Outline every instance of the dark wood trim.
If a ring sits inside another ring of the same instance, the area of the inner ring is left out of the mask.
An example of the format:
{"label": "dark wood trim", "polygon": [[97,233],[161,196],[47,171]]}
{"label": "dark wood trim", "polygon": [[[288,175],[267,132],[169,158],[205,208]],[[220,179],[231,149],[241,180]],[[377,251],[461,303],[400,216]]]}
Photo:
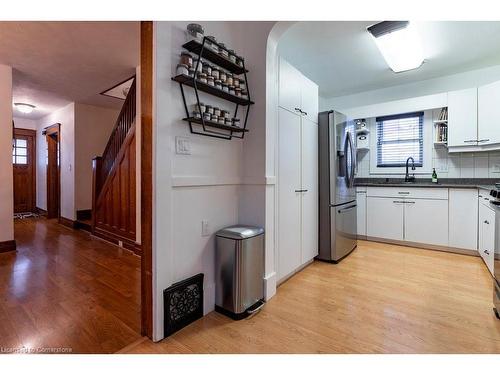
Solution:
{"label": "dark wood trim", "polygon": [[14,240],[8,240],[10,241],[6,241],[0,242],[0,253],[8,252],[12,251],[16,251],[16,241]]}
{"label": "dark wood trim", "polygon": [[141,334],[147,336],[152,339],[153,335],[153,298],[152,255],[152,236],[153,230],[152,215],[153,211],[152,182],[153,167],[152,160],[153,138],[153,29],[153,21],[141,21],[141,28],[141,137],[141,245],[142,249],[141,264]]}
{"label": "dark wood trim", "polygon": [[95,228],[92,234],[94,236],[104,240],[118,246],[120,241],[122,242],[122,247],[135,253],[136,255],[141,256],[142,250],[141,245],[134,242],[129,239],[122,237],[116,235],[116,234],[108,232],[99,228]]}
{"label": "dark wood trim", "polygon": [[73,220],[66,218],[62,216],[59,216],[58,220],[59,224],[72,229],[77,229],[76,226],[76,222]]}
{"label": "dark wood trim", "polygon": [[76,212],[76,216],[77,220],[90,220],[92,215],[92,210],[90,209],[86,209],[84,210],[77,210]]}
{"label": "dark wood trim", "polygon": [[82,221],[78,221],[78,220],[74,222],[75,229],[87,231],[91,233],[92,231],[92,227],[90,223]]}
{"label": "dark wood trim", "polygon": [[134,78],[135,78],[135,74],[128,78],[103,91],[99,93],[101,95],[117,99],[121,100],[125,100],[125,98],[118,98],[118,97],[106,94],[106,92],[107,92],[113,89]]}
{"label": "dark wood trim", "polygon": [[35,213],[36,213],[40,215],[47,216],[47,211],[39,207],[35,207]]}
{"label": "dark wood trim", "polygon": [[36,147],[37,141],[36,134],[36,130],[20,128],[14,128],[13,135],[20,135],[29,136],[33,138],[31,153],[32,153],[32,198],[31,207],[36,209],[36,181],[37,159],[37,151]]}
{"label": "dark wood trim", "polygon": [[[56,123],[45,128],[41,133],[47,137],[57,133],[57,148],[59,151],[59,157],[60,159],[62,154],[61,131],[61,123]],[[57,196],[59,201],[57,205],[58,208],[56,217],[59,219],[61,216],[61,166],[59,161],[57,168]],[[52,205],[52,199],[50,196],[50,191],[49,186],[50,182],[48,168],[46,168],[46,183],[47,205],[47,215],[49,218],[49,206]]]}

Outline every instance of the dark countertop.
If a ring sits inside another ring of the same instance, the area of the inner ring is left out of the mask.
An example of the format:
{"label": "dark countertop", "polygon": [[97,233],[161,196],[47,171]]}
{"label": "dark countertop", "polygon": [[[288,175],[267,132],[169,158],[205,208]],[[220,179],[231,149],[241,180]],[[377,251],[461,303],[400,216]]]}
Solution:
{"label": "dark countertop", "polygon": [[429,179],[417,179],[412,183],[405,183],[403,178],[355,178],[355,186],[363,186],[370,187],[368,186],[385,187],[411,187],[434,188],[471,188],[475,189],[480,188],[489,190],[496,189],[494,184],[499,181],[495,179],[475,178],[459,178],[455,179],[451,178],[447,178],[439,179],[437,184],[429,181]]}

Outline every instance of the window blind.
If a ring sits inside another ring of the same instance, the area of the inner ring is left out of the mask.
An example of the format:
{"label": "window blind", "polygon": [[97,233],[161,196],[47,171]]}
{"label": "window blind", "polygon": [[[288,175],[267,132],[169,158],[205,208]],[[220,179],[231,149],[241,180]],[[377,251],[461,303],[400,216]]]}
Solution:
{"label": "window blind", "polygon": [[413,157],[414,161],[416,167],[423,167],[423,112],[410,113],[379,117],[376,118],[377,143],[377,167],[404,167],[408,157]]}

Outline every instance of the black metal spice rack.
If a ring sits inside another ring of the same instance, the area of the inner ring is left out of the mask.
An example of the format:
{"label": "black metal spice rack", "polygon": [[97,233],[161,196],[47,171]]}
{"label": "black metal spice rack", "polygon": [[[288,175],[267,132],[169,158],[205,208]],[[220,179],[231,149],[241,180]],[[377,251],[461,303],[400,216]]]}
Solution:
{"label": "black metal spice rack", "polygon": [[[218,54],[206,45],[207,37],[204,37],[201,43],[195,40],[185,43],[182,47],[188,51],[197,55],[198,57],[194,65],[195,76],[177,75],[171,79],[179,83],[181,90],[186,116],[183,120],[189,124],[191,133],[206,136],[228,140],[235,138],[243,139],[247,129],[247,123],[250,107],[254,103],[251,99],[248,85],[247,72],[243,61],[241,66]],[[199,65],[202,58],[234,74],[240,75],[243,74],[246,84],[248,95],[248,99],[231,94],[215,87],[201,82],[196,79]],[[246,107],[246,112],[244,116],[244,122],[242,127],[221,124],[204,119],[200,104],[199,95],[199,91],[212,95],[233,103],[236,105],[233,117],[236,117],[240,106]],[[186,102],[186,98],[184,90],[184,85],[194,88],[198,108],[201,118],[196,118],[191,116]],[[221,49],[226,49],[218,43],[210,39],[210,43],[217,45]],[[204,131],[196,130],[200,125]],[[217,131],[212,129],[222,130],[226,132]]]}

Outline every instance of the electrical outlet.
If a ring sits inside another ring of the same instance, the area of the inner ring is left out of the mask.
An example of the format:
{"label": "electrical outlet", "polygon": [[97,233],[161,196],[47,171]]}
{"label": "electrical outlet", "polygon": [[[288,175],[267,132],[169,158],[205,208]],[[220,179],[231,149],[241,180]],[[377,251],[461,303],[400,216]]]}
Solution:
{"label": "electrical outlet", "polygon": [[176,150],[176,154],[190,155],[191,153],[191,149],[190,142],[189,138],[185,137],[178,136],[175,138]]}
{"label": "electrical outlet", "polygon": [[202,236],[209,236],[209,224],[208,220],[202,220]]}

